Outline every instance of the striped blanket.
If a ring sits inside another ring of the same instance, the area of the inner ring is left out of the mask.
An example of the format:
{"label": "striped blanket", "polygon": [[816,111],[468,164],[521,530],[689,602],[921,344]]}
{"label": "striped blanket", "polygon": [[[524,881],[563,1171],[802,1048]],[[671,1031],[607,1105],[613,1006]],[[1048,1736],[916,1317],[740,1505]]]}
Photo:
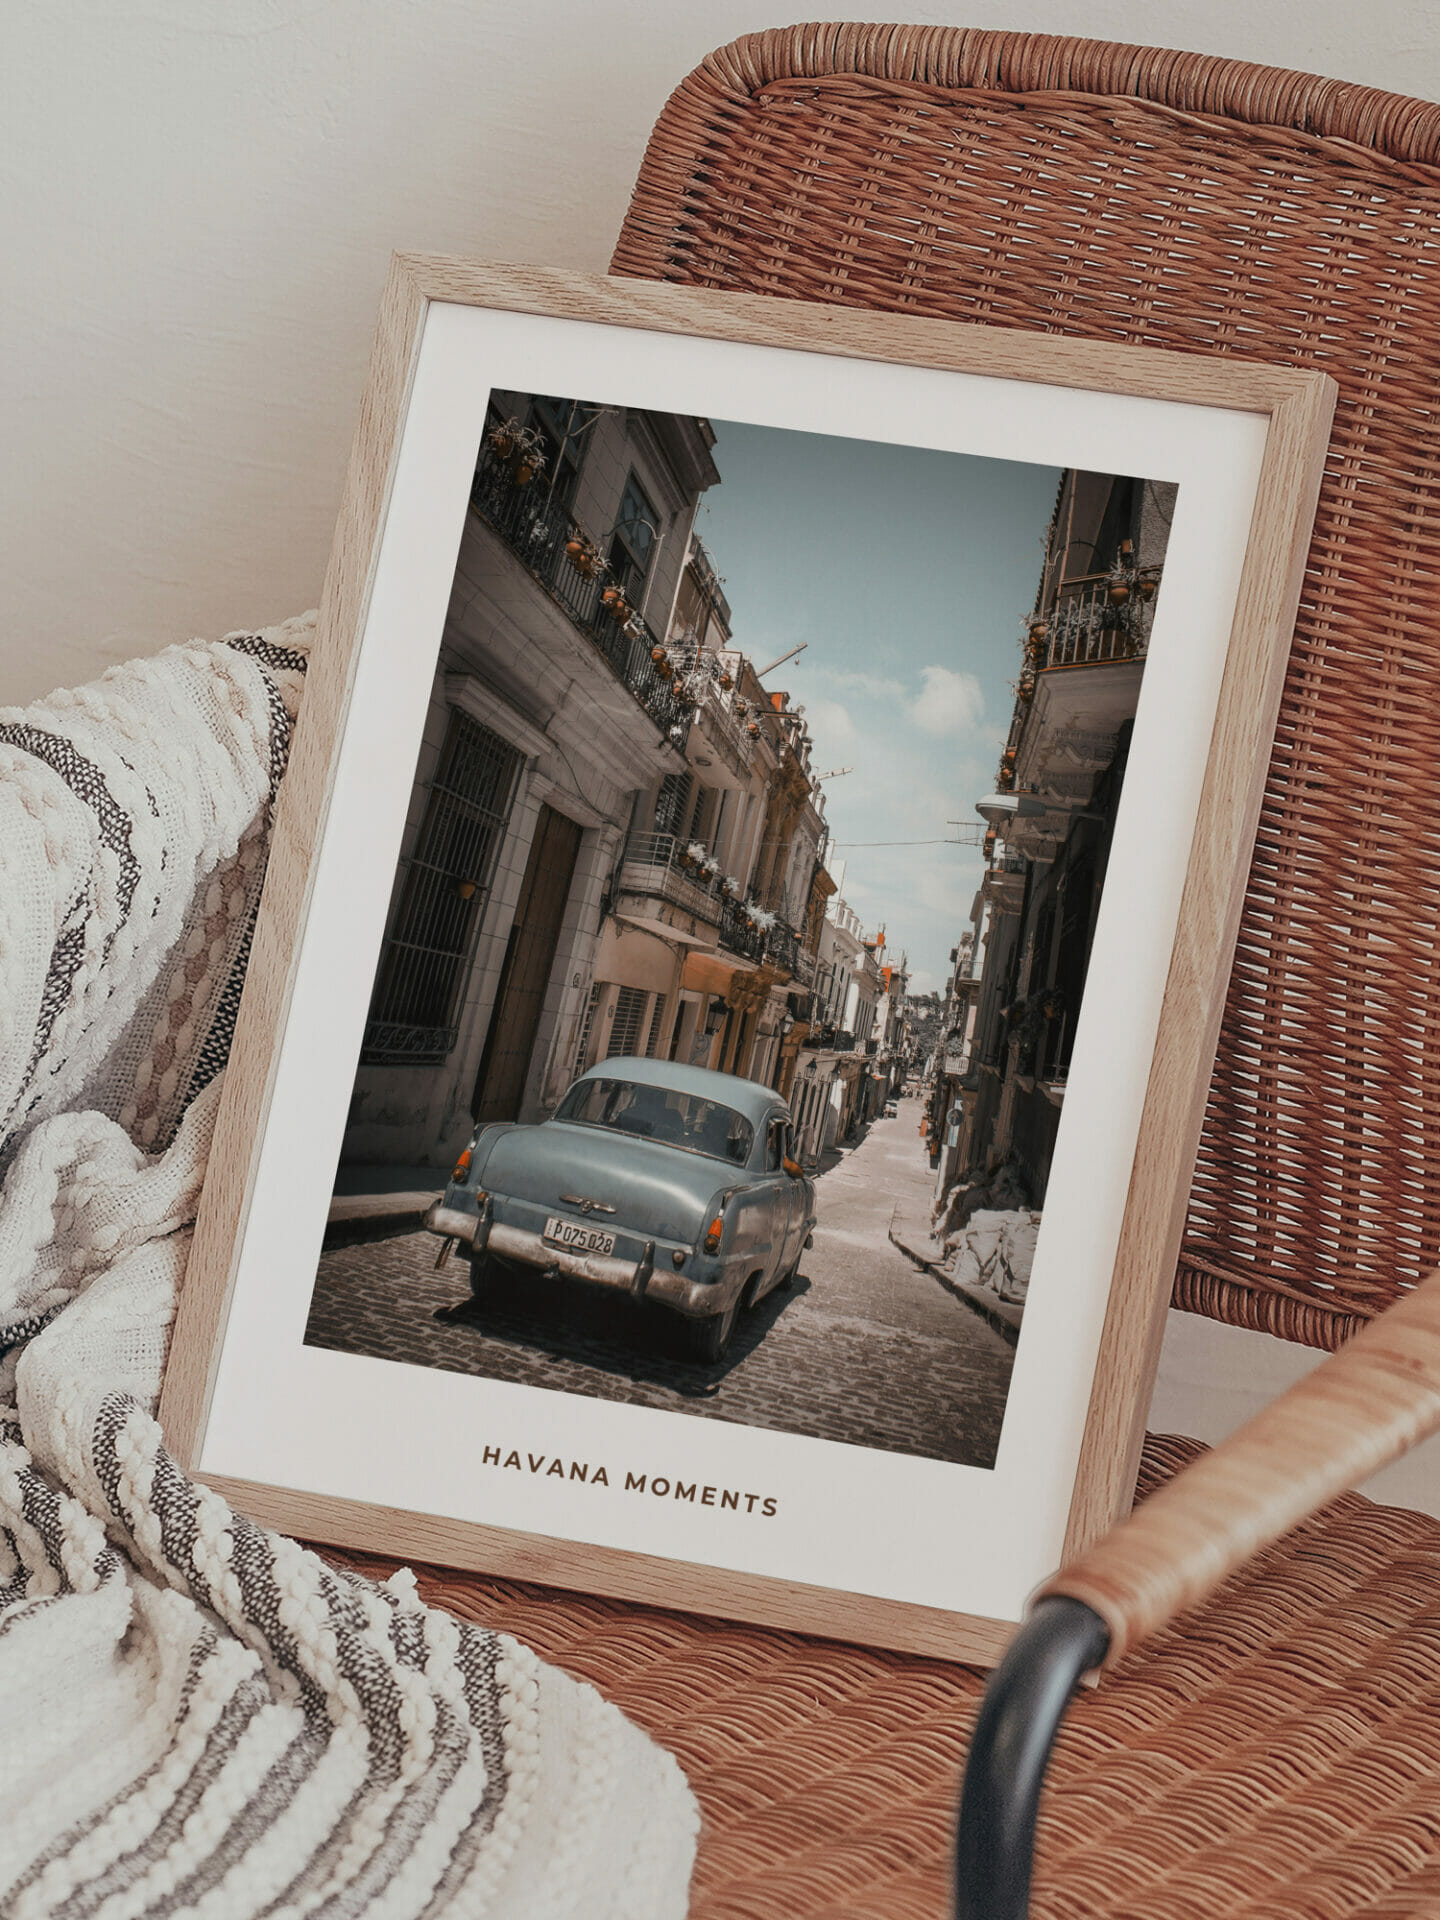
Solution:
{"label": "striped blanket", "polygon": [[685,1912],[697,1812],[678,1767],[593,1691],[548,1668],[519,1643],[423,1606],[407,1573],[376,1586],[249,1522],[169,1459],[153,1415],[263,873],[272,806],[303,684],[313,616],[269,631],[179,647],[28,710],[0,712],[0,1756],[0,1910],[7,1920],[316,1917],[668,1920]]}

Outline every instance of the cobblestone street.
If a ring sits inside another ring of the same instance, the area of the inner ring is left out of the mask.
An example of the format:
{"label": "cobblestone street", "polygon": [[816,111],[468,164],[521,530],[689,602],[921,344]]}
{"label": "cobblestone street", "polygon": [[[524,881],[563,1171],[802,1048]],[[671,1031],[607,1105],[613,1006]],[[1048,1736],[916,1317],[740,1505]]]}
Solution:
{"label": "cobblestone street", "polygon": [[931,1176],[919,1137],[920,1101],[901,1100],[898,1118],[873,1122],[865,1139],[820,1177],[815,1242],[790,1290],[772,1293],[742,1321],[726,1359],[708,1367],[674,1357],[669,1316],[625,1299],[535,1278],[506,1282],[479,1325],[436,1321],[434,1311],[468,1295],[468,1274],[458,1256],[434,1272],[435,1239],[412,1232],[333,1249],[322,1255],[306,1338],[312,1345],[978,1466],[993,1464],[1014,1354],[1004,1340],[889,1242],[888,1227],[898,1202],[921,1209]]}

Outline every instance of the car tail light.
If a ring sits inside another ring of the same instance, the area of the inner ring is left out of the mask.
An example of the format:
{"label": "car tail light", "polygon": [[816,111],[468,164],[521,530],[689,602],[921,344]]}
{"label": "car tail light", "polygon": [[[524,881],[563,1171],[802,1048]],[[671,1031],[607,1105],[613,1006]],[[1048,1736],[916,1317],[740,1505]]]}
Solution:
{"label": "car tail light", "polygon": [[451,1178],[454,1184],[463,1184],[468,1174],[472,1161],[472,1151],[467,1147],[460,1156],[454,1167]]}
{"label": "car tail light", "polygon": [[712,1255],[718,1251],[723,1233],[723,1217],[717,1213],[710,1223],[704,1239],[704,1252]]}

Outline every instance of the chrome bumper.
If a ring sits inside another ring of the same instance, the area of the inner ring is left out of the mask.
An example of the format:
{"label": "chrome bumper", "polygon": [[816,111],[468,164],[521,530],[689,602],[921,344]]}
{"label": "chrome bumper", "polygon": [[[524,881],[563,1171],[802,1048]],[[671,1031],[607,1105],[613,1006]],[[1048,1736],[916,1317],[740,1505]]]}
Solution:
{"label": "chrome bumper", "polygon": [[424,1217],[424,1228],[442,1238],[464,1242],[478,1252],[490,1251],[506,1261],[629,1294],[638,1299],[654,1300],[687,1316],[703,1319],[720,1313],[730,1305],[724,1289],[715,1283],[695,1282],[674,1269],[654,1267],[655,1242],[646,1241],[640,1260],[633,1262],[609,1256],[579,1253],[547,1245],[538,1234],[492,1221],[489,1199],[478,1216],[434,1203]]}

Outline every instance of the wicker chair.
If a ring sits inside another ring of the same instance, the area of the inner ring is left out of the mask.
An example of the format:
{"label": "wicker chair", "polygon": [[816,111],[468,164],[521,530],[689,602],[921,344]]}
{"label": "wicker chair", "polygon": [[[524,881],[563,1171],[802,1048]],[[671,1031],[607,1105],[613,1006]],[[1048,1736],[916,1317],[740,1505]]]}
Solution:
{"label": "wicker chair", "polygon": [[[1440,362],[1440,107],[1331,81],[1179,53],[1001,33],[827,25],[752,36],[714,54],[674,94],[655,129],[613,263],[628,274],[1322,367],[1340,382],[1340,400],[1175,1292],[1178,1307],[1340,1353],[1247,1433],[1208,1454],[1188,1441],[1150,1442],[1136,1517],[1057,1583],[984,1710],[961,1842],[969,1914],[1023,1913],[1030,1819],[1051,1732],[1080,1669],[1108,1657],[1114,1673],[1075,1699],[1054,1751],[1031,1908],[1039,1915],[1167,1919],[1440,1913],[1440,1524],[1348,1495],[1313,1509],[1440,1421],[1440,1298],[1421,1282],[1440,1246],[1440,1018],[1435,1014],[1440,920],[1440,644],[1437,640]],[[504,1625],[603,1688],[679,1754],[706,1808],[695,1920],[933,1920],[948,1910],[953,1804],[985,1678],[966,1668],[434,1571],[430,1597]]]}

